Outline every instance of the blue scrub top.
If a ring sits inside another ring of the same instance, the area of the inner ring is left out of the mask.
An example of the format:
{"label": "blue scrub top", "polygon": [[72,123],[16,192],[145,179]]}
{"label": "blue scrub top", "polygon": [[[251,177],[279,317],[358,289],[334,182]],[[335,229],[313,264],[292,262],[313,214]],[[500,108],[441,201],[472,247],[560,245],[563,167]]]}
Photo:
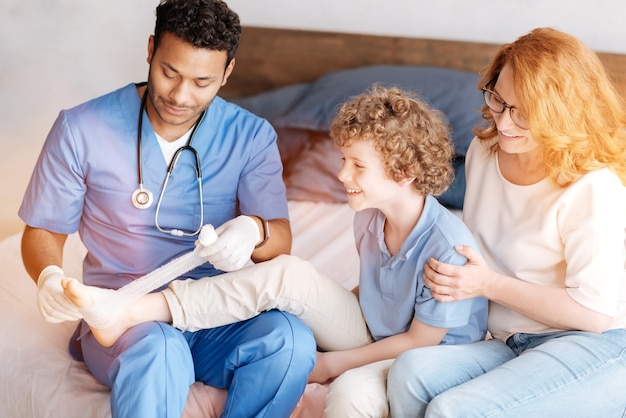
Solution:
{"label": "blue scrub top", "polygon": [[354,223],[355,238],[360,258],[360,270],[359,297],[362,310],[371,333],[375,340],[406,332],[414,318],[428,325],[450,329],[440,344],[454,344],[467,343],[484,339],[487,325],[487,299],[477,298],[457,302],[443,303],[436,301],[423,279],[424,266],[429,258],[433,257],[443,262],[459,265],[465,264],[466,259],[455,251],[453,247],[460,244],[479,248],[473,236],[465,224],[456,216],[446,209],[433,196],[427,196],[423,212],[418,222],[396,255],[392,257],[387,249],[383,236],[384,216],[378,209],[366,209],[355,214]]}
{"label": "blue scrub top", "polygon": [[[155,201],[150,208],[141,211],[132,205],[131,196],[138,187],[137,132],[140,100],[135,83],[60,113],[47,137],[19,211],[19,216],[28,225],[66,235],[78,231],[88,251],[84,264],[84,281],[88,284],[111,288],[117,288],[194,248],[195,237],[178,237],[158,231],[155,225],[156,204],[167,170],[167,166],[149,119],[144,115],[142,134],[142,164],[144,188],[153,192]],[[193,144],[200,158],[204,206],[204,222],[218,226],[239,214],[258,215],[268,219],[288,218],[285,188],[282,178],[282,165],[276,144],[276,133],[268,122],[235,105],[216,97],[194,135]],[[181,156],[168,183],[159,212],[159,225],[164,229],[196,230],[200,222],[198,188],[193,153],[186,151]],[[196,278],[219,273],[207,263],[184,276]]]}

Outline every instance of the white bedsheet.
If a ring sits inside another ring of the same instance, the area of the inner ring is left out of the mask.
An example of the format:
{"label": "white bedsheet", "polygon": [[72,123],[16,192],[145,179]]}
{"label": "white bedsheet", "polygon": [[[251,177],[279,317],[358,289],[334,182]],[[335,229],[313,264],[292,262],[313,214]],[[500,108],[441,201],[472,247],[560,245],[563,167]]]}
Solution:
{"label": "white bedsheet", "polygon": [[[68,340],[75,327],[76,323],[49,324],[42,319],[36,307],[36,287],[23,268],[20,252],[20,233],[0,241],[0,418],[38,418],[42,417],[67,418],[89,418],[110,417],[109,390],[93,378],[83,363],[72,360],[67,349]],[[289,207],[294,238],[292,253],[310,261],[321,271],[349,289],[358,283],[358,257],[355,249],[352,226],[353,211],[345,204],[338,204],[289,201]],[[68,275],[80,277],[82,257],[85,251],[77,235],[71,235],[66,243],[64,269]]]}

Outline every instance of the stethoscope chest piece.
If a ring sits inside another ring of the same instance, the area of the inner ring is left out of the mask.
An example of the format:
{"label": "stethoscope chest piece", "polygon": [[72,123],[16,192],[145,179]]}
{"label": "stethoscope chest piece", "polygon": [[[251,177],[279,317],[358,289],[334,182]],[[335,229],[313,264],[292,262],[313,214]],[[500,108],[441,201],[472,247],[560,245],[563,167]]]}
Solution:
{"label": "stethoscope chest piece", "polygon": [[148,190],[142,188],[144,187],[140,187],[134,191],[131,198],[133,206],[139,209],[147,209],[152,205],[153,201],[153,194]]}

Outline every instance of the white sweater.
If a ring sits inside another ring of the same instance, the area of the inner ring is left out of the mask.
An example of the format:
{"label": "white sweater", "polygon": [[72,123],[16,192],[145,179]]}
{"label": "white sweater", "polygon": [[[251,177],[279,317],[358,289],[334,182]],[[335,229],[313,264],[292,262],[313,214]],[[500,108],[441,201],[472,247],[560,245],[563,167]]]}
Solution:
{"label": "white sweater", "polygon": [[[570,296],[579,303],[590,309],[615,318],[609,328],[626,328],[626,251],[625,247],[626,215],[626,189],[612,170],[602,169],[585,175],[566,188],[557,187],[546,179],[532,185],[524,186],[514,185],[503,178],[499,169],[497,155],[490,153],[476,138],[470,146],[466,159],[467,186],[463,212],[463,219],[476,236],[488,264],[495,272],[537,284],[566,287]],[[559,331],[491,301],[488,326],[494,337],[503,340],[516,332],[536,333]]]}

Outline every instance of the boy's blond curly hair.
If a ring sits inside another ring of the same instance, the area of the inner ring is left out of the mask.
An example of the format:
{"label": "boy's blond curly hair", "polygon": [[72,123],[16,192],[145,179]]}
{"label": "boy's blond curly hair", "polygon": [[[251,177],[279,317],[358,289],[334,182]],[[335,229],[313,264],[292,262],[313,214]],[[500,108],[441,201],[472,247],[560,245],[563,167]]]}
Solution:
{"label": "boy's blond curly hair", "polygon": [[348,147],[355,141],[371,141],[381,156],[383,165],[391,179],[398,181],[406,177],[415,178],[413,185],[420,193],[438,196],[447,190],[454,178],[452,163],[454,152],[446,119],[442,112],[432,108],[414,94],[395,87],[389,88],[374,84],[370,91],[354,97],[343,105],[331,123],[330,136],[338,147]]}

